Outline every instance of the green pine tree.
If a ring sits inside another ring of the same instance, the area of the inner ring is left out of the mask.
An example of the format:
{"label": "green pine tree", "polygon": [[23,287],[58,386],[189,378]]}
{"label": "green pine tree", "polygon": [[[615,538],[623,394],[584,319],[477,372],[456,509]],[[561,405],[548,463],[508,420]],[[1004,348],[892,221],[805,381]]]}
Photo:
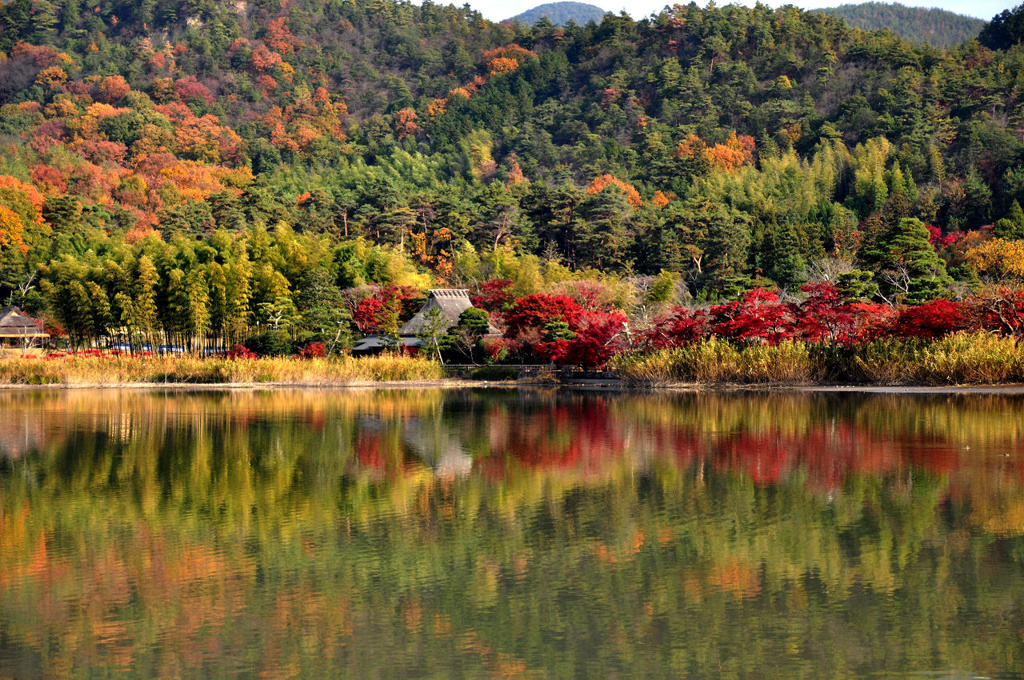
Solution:
{"label": "green pine tree", "polygon": [[1014,200],[1009,211],[1005,217],[997,221],[994,226],[993,233],[997,237],[1009,240],[1024,240],[1024,211],[1017,200]]}
{"label": "green pine tree", "polygon": [[952,280],[947,273],[945,265],[929,241],[929,233],[924,223],[915,218],[903,218],[888,231],[883,240],[885,252],[881,274],[881,292],[887,299],[911,304],[920,304],[943,296]]}

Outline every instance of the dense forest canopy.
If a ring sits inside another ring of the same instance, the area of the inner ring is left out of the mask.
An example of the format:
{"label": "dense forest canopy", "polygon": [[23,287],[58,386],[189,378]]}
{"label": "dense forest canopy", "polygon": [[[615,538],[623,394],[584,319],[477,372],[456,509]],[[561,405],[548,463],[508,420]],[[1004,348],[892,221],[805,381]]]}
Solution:
{"label": "dense forest canopy", "polygon": [[[133,321],[196,329],[310,323],[311,306],[355,287],[373,284],[477,286],[487,278],[516,278],[518,295],[569,279],[673,275],[682,283],[667,301],[729,299],[757,286],[788,288],[853,271],[874,279],[880,300],[915,302],[934,296],[961,296],[993,276],[1011,274],[1015,240],[1024,237],[1024,50],[997,31],[987,47],[975,40],[949,51],[908,42],[887,31],[864,32],[833,16],[794,8],[676,5],[641,21],[611,14],[588,25],[491,23],[470,8],[378,0],[241,0],[230,4],[203,0],[14,0],[0,6],[0,298],[78,325],[82,336]],[[967,257],[982,244],[997,251],[990,259]],[[141,290],[151,292],[152,307],[133,305]],[[999,20],[1008,27],[1021,16],[1020,7]]]}
{"label": "dense forest canopy", "polygon": [[820,11],[843,18],[849,25],[868,30],[888,29],[907,40],[916,43],[925,43],[938,47],[953,48],[977,36],[987,23],[983,20],[936,8],[911,7],[897,3],[866,2],[857,4],[846,4]]}

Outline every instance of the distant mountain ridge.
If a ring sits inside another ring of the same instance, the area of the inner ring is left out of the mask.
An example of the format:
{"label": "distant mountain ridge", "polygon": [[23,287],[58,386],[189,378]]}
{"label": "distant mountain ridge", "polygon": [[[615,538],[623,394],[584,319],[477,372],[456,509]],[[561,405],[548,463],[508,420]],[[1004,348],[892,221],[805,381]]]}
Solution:
{"label": "distant mountain ridge", "polygon": [[897,3],[866,2],[859,4],[846,4],[836,7],[816,10],[845,19],[849,25],[866,30],[890,29],[894,33],[912,42],[943,48],[955,47],[978,35],[987,22],[941,9],[910,7]]}
{"label": "distant mountain ridge", "polygon": [[591,21],[600,23],[607,11],[594,5],[578,2],[556,2],[542,4],[510,18],[509,21],[520,23],[531,26],[546,16],[553,23],[557,25],[565,25],[571,21],[581,26]]}

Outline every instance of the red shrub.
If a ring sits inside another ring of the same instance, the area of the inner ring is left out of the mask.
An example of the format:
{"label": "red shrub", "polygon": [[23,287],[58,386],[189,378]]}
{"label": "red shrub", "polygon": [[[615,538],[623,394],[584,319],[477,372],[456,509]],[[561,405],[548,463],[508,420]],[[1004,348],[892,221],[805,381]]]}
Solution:
{"label": "red shrub", "polygon": [[399,321],[412,315],[418,308],[421,297],[417,291],[411,287],[389,284],[359,303],[353,316],[354,321],[361,331],[368,334],[386,333],[397,329]]}
{"label": "red shrub", "polygon": [[326,356],[326,345],[322,342],[310,342],[301,348],[299,355],[300,357],[305,359],[322,358]]}
{"label": "red shrub", "polygon": [[714,332],[730,339],[758,341],[773,345],[777,344],[783,340],[793,338],[795,329],[795,318],[790,305],[779,302],[777,293],[759,289],[747,293],[742,300],[712,307],[711,314]]}
{"label": "red shrub", "polygon": [[796,332],[800,338],[813,342],[830,341],[848,341],[854,337],[862,316],[862,310],[852,304],[845,302],[841,292],[835,285],[824,283],[804,285],[801,290],[808,295],[796,310]]}
{"label": "red shrub", "polygon": [[505,279],[490,279],[480,284],[476,295],[472,296],[472,302],[474,306],[490,312],[501,312],[505,307],[513,302],[514,298],[511,292],[513,281]]}
{"label": "red shrub", "polygon": [[702,310],[693,310],[682,307],[675,307],[667,314],[656,318],[652,327],[645,332],[641,339],[641,345],[648,349],[659,349],[673,347],[679,347],[696,342],[707,336],[709,330],[707,313]]}
{"label": "red shrub", "polygon": [[962,303],[939,299],[919,306],[909,307],[900,310],[896,321],[891,330],[892,335],[900,337],[913,337],[931,339],[940,337],[967,328],[967,319]]}
{"label": "red shrub", "polygon": [[851,307],[853,307],[859,315],[861,320],[858,326],[855,337],[857,341],[865,342],[885,337],[891,334],[892,328],[898,317],[898,311],[888,305],[877,303],[852,303]]}
{"label": "red shrub", "polygon": [[553,321],[561,320],[567,323],[574,333],[578,328],[579,315],[583,310],[573,299],[565,295],[554,296],[543,294],[534,294],[516,300],[504,315],[510,337],[517,337],[530,328],[540,329]]}
{"label": "red shrub", "polygon": [[367,298],[359,303],[353,316],[353,320],[361,331],[368,334],[386,332],[396,325],[398,312],[397,307],[397,301],[393,299],[384,299],[375,295]]}
{"label": "red shrub", "polygon": [[940,250],[954,244],[965,235],[964,232],[956,231],[943,236],[940,229],[928,223],[927,227],[929,234],[929,242],[936,250]]}
{"label": "red shrub", "polygon": [[239,359],[247,360],[256,358],[256,354],[249,350],[245,345],[239,344],[235,344],[232,349],[226,353],[227,358],[232,360]]}
{"label": "red shrub", "polygon": [[489,337],[481,340],[484,351],[491,361],[496,363],[500,363],[519,358],[523,351],[524,347],[522,342],[504,337]]}
{"label": "red shrub", "polygon": [[537,349],[557,363],[565,365],[576,365],[591,368],[603,367],[621,347],[617,341],[621,332],[626,328],[627,322],[625,315],[620,312],[583,311],[580,315],[575,339],[569,340],[560,340],[549,343],[541,343],[545,347]]}

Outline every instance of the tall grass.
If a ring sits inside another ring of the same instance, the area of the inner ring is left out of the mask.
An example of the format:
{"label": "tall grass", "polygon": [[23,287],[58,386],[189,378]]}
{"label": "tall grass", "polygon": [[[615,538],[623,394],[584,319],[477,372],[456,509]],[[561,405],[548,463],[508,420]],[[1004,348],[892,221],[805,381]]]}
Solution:
{"label": "tall grass", "polygon": [[776,346],[755,345],[737,346],[715,337],[684,347],[645,354],[623,355],[615,358],[609,367],[614,373],[629,381],[656,384],[676,382],[691,382],[703,384],[730,383],[778,383],[805,384],[812,380],[814,369],[808,344],[799,341],[782,343]]}
{"label": "tall grass", "polygon": [[265,383],[315,385],[341,385],[378,382],[442,379],[445,375],[441,364],[426,358],[383,355],[379,357],[316,359],[280,358],[246,359],[200,358],[184,356],[168,356],[146,357],[126,356],[106,358],[88,357],[69,357],[53,359],[29,358],[0,358],[0,384],[29,385],[112,385],[142,383],[233,384]]}
{"label": "tall grass", "polygon": [[885,339],[866,344],[855,349],[849,371],[853,379],[862,382],[893,384],[923,384],[934,385],[957,384],[997,384],[1024,381],[1024,346],[1015,339],[982,332],[954,334],[934,341],[915,339]]}
{"label": "tall grass", "polygon": [[1003,384],[1024,381],[1024,344],[1015,339],[982,332],[954,334],[937,340],[888,338],[849,347],[833,345],[786,342],[773,347],[764,345],[736,346],[716,338],[681,348],[616,357],[609,366],[613,372],[627,381],[654,385],[681,382],[703,384],[800,384],[861,383],[887,385],[909,385]]}

